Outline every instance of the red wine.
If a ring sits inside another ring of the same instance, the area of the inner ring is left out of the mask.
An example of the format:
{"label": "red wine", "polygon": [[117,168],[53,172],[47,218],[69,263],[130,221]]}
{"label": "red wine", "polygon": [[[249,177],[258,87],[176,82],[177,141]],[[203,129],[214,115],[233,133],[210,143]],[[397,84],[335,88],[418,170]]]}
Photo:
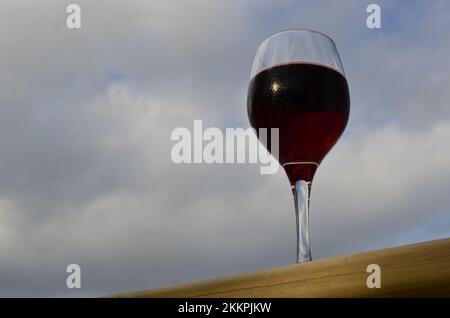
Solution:
{"label": "red wine", "polygon": [[[348,86],[345,77],[337,71],[321,65],[305,63],[290,63],[276,65],[262,71],[251,80],[248,92],[247,110],[251,125],[258,131],[259,128],[271,128],[279,128],[279,162],[284,168],[292,185],[297,180],[311,181],[318,165],[337,141],[345,128],[349,115],[350,102]],[[303,162],[308,164],[294,164],[299,162]]]}

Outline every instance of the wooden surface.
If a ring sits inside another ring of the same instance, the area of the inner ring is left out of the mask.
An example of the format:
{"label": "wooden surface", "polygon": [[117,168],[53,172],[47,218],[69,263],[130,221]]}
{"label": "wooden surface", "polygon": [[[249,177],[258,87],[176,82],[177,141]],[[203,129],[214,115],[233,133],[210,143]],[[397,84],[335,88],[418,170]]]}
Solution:
{"label": "wooden surface", "polygon": [[[428,242],[326,259],[232,276],[168,287],[116,295],[111,297],[450,297],[450,238]],[[381,289],[369,289],[366,284],[367,277],[371,274],[366,272],[367,266],[374,263],[381,266]]]}

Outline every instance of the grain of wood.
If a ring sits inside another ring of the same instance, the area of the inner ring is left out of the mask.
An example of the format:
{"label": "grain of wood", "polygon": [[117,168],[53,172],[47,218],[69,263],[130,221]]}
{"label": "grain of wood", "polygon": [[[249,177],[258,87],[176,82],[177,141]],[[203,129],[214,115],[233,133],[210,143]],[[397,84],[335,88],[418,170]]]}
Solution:
{"label": "grain of wood", "polygon": [[[111,297],[261,297],[450,297],[450,238],[421,243],[320,260],[254,272],[161,288],[115,295]],[[378,264],[381,268],[381,288],[369,289],[366,284],[366,280],[369,275],[366,271],[368,264]]]}

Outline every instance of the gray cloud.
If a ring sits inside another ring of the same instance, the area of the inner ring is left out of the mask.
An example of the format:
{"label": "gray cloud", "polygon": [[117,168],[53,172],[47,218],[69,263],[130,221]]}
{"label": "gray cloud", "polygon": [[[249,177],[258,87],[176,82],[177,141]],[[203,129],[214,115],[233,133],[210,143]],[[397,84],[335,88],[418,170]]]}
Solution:
{"label": "gray cloud", "polygon": [[[448,29],[450,19],[447,2],[420,3],[380,2],[384,11],[383,30],[369,31],[365,28],[365,2],[356,1],[337,2],[327,1],[229,1],[225,2],[197,1],[131,1],[125,6],[118,1],[99,2],[79,1],[83,14],[83,29],[75,31],[65,29],[65,3],[57,1],[1,1],[0,27],[10,33],[0,41],[0,276],[0,296],[95,296],[292,263],[295,242],[293,205],[288,183],[282,171],[274,175],[260,175],[257,165],[174,165],[170,159],[170,132],[178,126],[192,127],[194,119],[203,119],[205,126],[246,126],[246,88],[253,55],[259,42],[271,33],[287,27],[311,27],[328,33],[336,39],[350,84],[352,99],[352,112],[348,130],[320,167],[313,187],[311,210],[313,256],[319,258],[446,236],[450,235],[450,203],[446,194],[450,186],[449,153],[450,121],[447,104],[450,68],[447,43],[434,35]],[[65,266],[71,263],[81,264],[83,275],[81,292],[68,291],[65,286]]]}

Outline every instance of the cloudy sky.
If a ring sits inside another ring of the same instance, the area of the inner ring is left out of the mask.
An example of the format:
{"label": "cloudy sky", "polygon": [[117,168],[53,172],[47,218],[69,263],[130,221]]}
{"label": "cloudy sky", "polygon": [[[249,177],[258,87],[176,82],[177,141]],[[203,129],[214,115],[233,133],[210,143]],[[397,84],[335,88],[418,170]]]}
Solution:
{"label": "cloudy sky", "polygon": [[[287,179],[282,170],[274,175],[259,175],[259,165],[174,165],[170,159],[172,129],[179,127],[193,128],[193,119],[202,119],[204,127],[249,127],[246,111],[246,91],[253,57],[260,42],[272,33],[287,28],[312,28],[328,34],[336,41],[351,91],[351,117],[343,137],[323,162],[316,175],[311,201],[311,252],[316,259],[450,236],[450,41],[450,3],[446,1],[376,1],[382,7],[382,29],[366,29],[366,6],[373,1],[204,0],[180,1],[76,1],[82,8],[82,29],[70,31],[66,26],[66,6],[74,1],[0,0],[0,296],[59,296],[68,297],[105,295],[289,264],[295,259],[295,225],[292,199]],[[82,270],[82,289],[66,289],[66,265],[78,263]]]}

